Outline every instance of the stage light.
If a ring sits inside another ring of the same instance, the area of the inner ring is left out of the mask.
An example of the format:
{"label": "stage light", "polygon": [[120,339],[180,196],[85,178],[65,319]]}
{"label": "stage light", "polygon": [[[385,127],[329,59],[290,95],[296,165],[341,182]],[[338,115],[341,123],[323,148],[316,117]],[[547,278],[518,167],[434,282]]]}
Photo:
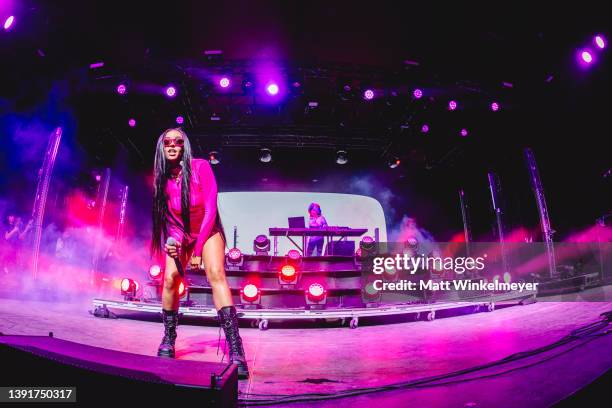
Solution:
{"label": "stage light", "polygon": [[369,89],[366,89],[363,95],[364,99],[368,100],[372,100],[373,99],[375,95],[373,90]]}
{"label": "stage light", "polygon": [[396,168],[401,164],[401,160],[397,157],[392,157],[388,162],[388,166],[392,169]]}
{"label": "stage light", "polygon": [[297,262],[301,261],[302,257],[299,251],[295,249],[292,249],[288,251],[286,256],[287,256],[288,259],[293,262]]}
{"label": "stage light", "polygon": [[127,88],[125,84],[119,84],[117,87],[117,93],[121,95],[125,95],[127,92]]}
{"label": "stage light", "polygon": [[261,292],[259,288],[255,284],[251,283],[247,283],[244,287],[242,287],[240,291],[241,295],[241,298],[243,301],[242,305],[246,308],[253,307],[257,308],[261,306]]}
{"label": "stage light", "polygon": [[179,115],[179,116],[176,117],[176,123],[180,125],[184,123],[184,117]]}
{"label": "stage light", "polygon": [[219,86],[222,88],[228,88],[230,85],[230,79],[226,77],[222,77],[219,81]]}
{"label": "stage light", "polygon": [[219,164],[220,162],[219,155],[217,151],[212,151],[208,153],[209,162],[214,165]]}
{"label": "stage light", "polygon": [[266,235],[261,234],[256,237],[253,244],[253,247],[256,255],[268,255],[268,253],[270,249],[270,241]]}
{"label": "stage light", "polygon": [[423,95],[423,94],[422,90],[417,88],[413,91],[413,95],[415,99],[421,99]]}
{"label": "stage light", "polygon": [[275,83],[271,83],[266,86],[266,91],[269,95],[274,96],[278,94],[279,90],[279,86]]}
{"label": "stage light", "polygon": [[151,278],[156,279],[160,277],[162,271],[160,266],[158,265],[152,265],[149,269],[149,275]]}
{"label": "stage light", "polygon": [[448,105],[448,109],[451,111],[452,111],[456,110],[458,105],[456,101],[452,100],[451,100]]}
{"label": "stage light", "polygon": [[597,47],[601,49],[604,49],[606,46],[606,42],[605,38],[602,35],[598,35],[594,37],[594,42]]}
{"label": "stage light", "polygon": [[428,133],[430,129],[428,125],[427,124],[423,124],[425,125],[422,125],[421,130],[422,133]]}
{"label": "stage light", "polygon": [[295,266],[291,264],[286,264],[282,266],[278,276],[280,285],[296,285],[298,278],[297,270]]}
{"label": "stage light", "polygon": [[121,282],[121,294],[125,297],[127,297],[132,298],[136,296],[136,293],[139,288],[139,285],[137,281],[127,278],[123,278]]}
{"label": "stage light", "polygon": [[234,247],[228,251],[227,257],[229,262],[233,264],[236,264],[240,262],[242,258],[242,254],[239,248]]}
{"label": "stage light", "polygon": [[173,86],[168,86],[167,88],[166,86],[165,92],[166,96],[171,98],[175,97],[177,93],[177,89]]}
{"label": "stage light", "polygon": [[313,309],[318,308],[324,308],[326,302],[327,292],[323,285],[319,283],[311,283],[305,293],[307,308]]}
{"label": "stage light", "polygon": [[343,150],[339,150],[336,154],[336,163],[342,165],[347,163],[348,161],[348,154],[347,152]]}
{"label": "stage light", "polygon": [[266,148],[262,148],[261,150],[260,148],[260,155],[259,160],[264,163],[267,163],[271,162],[272,158],[272,154],[270,149]]}
{"label": "stage light", "polygon": [[366,306],[367,307],[371,307],[375,305],[380,302],[381,296],[381,291],[376,289],[373,281],[367,283],[362,290],[362,299]]}
{"label": "stage light", "polygon": [[374,238],[366,235],[361,239],[359,243],[359,247],[356,252],[356,261],[361,261],[365,258],[374,255],[377,251],[377,246],[376,242]]}
{"label": "stage light", "polygon": [[496,112],[500,110],[500,105],[496,102],[492,102],[490,106],[491,110],[494,112]]}
{"label": "stage light", "polygon": [[128,125],[131,127],[135,127],[136,125],[136,120],[134,118],[130,118],[128,121]]}
{"label": "stage light", "polygon": [[468,134],[468,130],[464,128],[465,129],[461,129],[460,133],[462,137],[466,137]]}
{"label": "stage light", "polygon": [[593,56],[591,52],[587,50],[583,50],[579,52],[580,58],[582,63],[587,64],[587,65],[592,63],[593,61]]}
{"label": "stage light", "polygon": [[6,30],[8,31],[12,26],[14,23],[15,19],[16,18],[12,15],[5,20],[4,25],[4,30]]}
{"label": "stage light", "polygon": [[178,293],[179,297],[183,297],[187,292],[187,288],[183,281],[181,281],[178,288]]}

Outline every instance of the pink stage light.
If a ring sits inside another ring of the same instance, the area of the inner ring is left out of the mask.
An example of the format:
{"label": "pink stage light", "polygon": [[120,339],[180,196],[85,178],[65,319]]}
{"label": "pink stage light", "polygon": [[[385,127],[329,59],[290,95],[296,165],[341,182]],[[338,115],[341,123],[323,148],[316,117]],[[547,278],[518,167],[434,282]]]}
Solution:
{"label": "pink stage light", "polygon": [[309,286],[309,287],[307,291],[307,296],[308,294],[309,299],[315,302],[322,300],[325,296],[326,295],[326,291],[324,287],[320,284],[318,283],[314,283]]}
{"label": "pink stage light", "polygon": [[451,100],[448,105],[448,109],[452,111],[456,110],[458,105],[456,101],[452,100]]}
{"label": "pink stage light", "polygon": [[228,259],[232,262],[236,263],[239,262],[242,255],[241,250],[235,247],[228,251]]}
{"label": "pink stage light", "polygon": [[136,120],[134,118],[130,118],[128,121],[128,125],[131,127],[135,127],[136,125]]}
{"label": "pink stage light", "polygon": [[8,31],[12,26],[14,23],[15,19],[16,18],[12,15],[5,20],[4,25],[4,30],[6,30]]}
{"label": "pink stage light", "polygon": [[127,90],[127,88],[125,84],[119,84],[117,87],[117,93],[121,95],[122,95],[126,94]]}
{"label": "pink stage light", "polygon": [[173,86],[168,86],[165,90],[165,92],[166,96],[172,98],[176,96],[177,92],[176,88]]}
{"label": "pink stage light", "polygon": [[597,47],[601,49],[604,49],[606,46],[606,42],[605,38],[602,35],[598,35],[594,37],[594,42]]}
{"label": "pink stage light", "polygon": [[373,90],[369,89],[366,89],[364,93],[364,99],[368,100],[372,100],[373,99],[375,95]]}
{"label": "pink stage light", "polygon": [[463,130],[462,128],[460,132],[461,136],[466,137],[468,134],[468,130],[464,128]]}
{"label": "pink stage light", "polygon": [[260,292],[259,288],[255,285],[251,283],[249,283],[242,288],[241,292],[242,296],[246,301],[251,302],[257,300],[260,294]]}
{"label": "pink stage light", "polygon": [[222,77],[219,81],[219,86],[222,88],[226,88],[230,86],[230,79],[226,77]]}
{"label": "pink stage light", "polygon": [[423,94],[422,90],[417,88],[413,92],[413,96],[417,99],[418,99],[422,98]]}
{"label": "pink stage light", "polygon": [[581,61],[585,64],[591,64],[593,61],[593,55],[588,50],[584,50],[580,52],[580,57]]}
{"label": "pink stage light", "polygon": [[495,112],[499,111],[500,107],[500,105],[496,102],[492,102],[491,105],[491,109],[494,113]]}
{"label": "pink stage light", "polygon": [[266,86],[266,91],[269,95],[274,96],[278,94],[279,90],[279,86],[275,83],[271,83]]}
{"label": "pink stage light", "polygon": [[161,271],[162,273],[161,267],[158,265],[152,265],[149,270],[149,274],[151,278],[155,279],[161,276]]}
{"label": "pink stage light", "polygon": [[424,124],[421,129],[421,132],[424,133],[428,133],[429,131],[430,130],[428,125],[426,124]]}
{"label": "pink stage light", "polygon": [[179,116],[176,117],[176,123],[179,124],[179,125],[184,123],[184,117],[179,115]]}

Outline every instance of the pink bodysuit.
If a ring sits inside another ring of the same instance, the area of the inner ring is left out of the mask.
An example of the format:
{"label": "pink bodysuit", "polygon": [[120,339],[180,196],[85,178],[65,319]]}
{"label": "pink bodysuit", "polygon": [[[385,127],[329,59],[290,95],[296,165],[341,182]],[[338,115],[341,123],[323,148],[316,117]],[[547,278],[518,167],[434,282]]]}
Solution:
{"label": "pink bodysuit", "polygon": [[167,180],[166,193],[168,197],[168,206],[169,212],[166,218],[167,233],[181,243],[184,256],[193,250],[194,256],[201,256],[203,247],[209,237],[221,229],[217,222],[217,184],[211,166],[207,160],[193,158],[191,164],[192,174],[190,186],[190,233],[185,233],[181,215],[181,189],[182,183],[181,178]]}

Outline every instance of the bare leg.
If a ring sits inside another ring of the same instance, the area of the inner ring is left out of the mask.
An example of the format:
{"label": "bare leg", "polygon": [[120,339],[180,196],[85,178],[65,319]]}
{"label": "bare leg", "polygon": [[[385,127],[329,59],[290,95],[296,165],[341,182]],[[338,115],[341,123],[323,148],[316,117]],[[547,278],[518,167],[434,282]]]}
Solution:
{"label": "bare leg", "polygon": [[162,309],[170,311],[170,310],[177,311],[179,308],[179,302],[180,298],[178,294],[178,289],[181,280],[174,259],[168,255],[166,255],[166,261],[164,277],[164,282],[162,292]]}
{"label": "bare leg", "polygon": [[213,301],[217,310],[219,310],[223,307],[228,306],[232,306],[233,302],[231,294],[226,278],[224,268],[224,253],[225,243],[222,238],[220,233],[217,232],[207,240],[203,248],[203,257],[207,278],[212,288],[213,297]]}

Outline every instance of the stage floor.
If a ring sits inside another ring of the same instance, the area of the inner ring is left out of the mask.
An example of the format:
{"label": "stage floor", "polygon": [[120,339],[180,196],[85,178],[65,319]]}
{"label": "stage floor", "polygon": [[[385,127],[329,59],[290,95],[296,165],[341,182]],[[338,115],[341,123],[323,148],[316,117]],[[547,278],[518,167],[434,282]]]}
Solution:
{"label": "stage floor", "polygon": [[[515,353],[532,349],[557,341],[579,327],[598,320],[601,313],[612,310],[612,302],[570,302],[546,301],[529,305],[504,308],[491,312],[425,321],[360,327],[354,330],[344,327],[273,329],[266,331],[244,327],[241,331],[252,375],[250,379],[240,383],[241,398],[248,398],[250,394],[286,394],[323,393],[397,383],[451,372],[498,360]],[[525,369],[489,378],[436,387],[382,392],[337,400],[320,401],[317,406],[336,406],[350,403],[353,407],[370,406],[374,403],[389,406],[406,406],[407,402],[421,406],[493,406],[500,407],[549,406],[590,383],[612,367],[612,336],[604,336],[557,357]],[[55,337],[94,346],[154,356],[162,334],[162,323],[130,319],[103,319],[90,316],[91,299],[68,303],[0,298],[0,331],[6,334],[45,335],[52,331]],[[206,361],[220,361],[222,352],[217,356],[218,327],[191,324],[178,326],[177,358]],[[294,404],[290,406],[314,406],[313,402]],[[612,290],[610,286],[604,289],[608,295]]]}

